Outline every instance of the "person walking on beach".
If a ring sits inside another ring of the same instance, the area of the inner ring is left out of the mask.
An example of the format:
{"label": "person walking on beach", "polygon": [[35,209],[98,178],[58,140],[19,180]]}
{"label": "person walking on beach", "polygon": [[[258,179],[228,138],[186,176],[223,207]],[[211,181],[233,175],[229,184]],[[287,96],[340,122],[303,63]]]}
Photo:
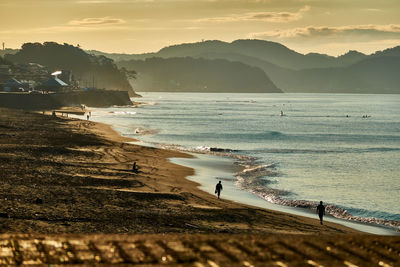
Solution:
{"label": "person walking on beach", "polygon": [[317,207],[317,212],[319,216],[320,220],[320,223],[322,226],[323,222],[323,216],[325,213],[325,206],[324,206],[322,201],[320,201],[320,203]]}
{"label": "person walking on beach", "polygon": [[215,191],[216,195],[217,194],[219,200],[220,198],[220,194],[223,189],[221,182],[220,180],[219,183],[217,183]]}
{"label": "person walking on beach", "polygon": [[132,166],[132,170],[134,173],[138,173],[139,172],[138,168],[136,164],[136,162],[134,162]]}

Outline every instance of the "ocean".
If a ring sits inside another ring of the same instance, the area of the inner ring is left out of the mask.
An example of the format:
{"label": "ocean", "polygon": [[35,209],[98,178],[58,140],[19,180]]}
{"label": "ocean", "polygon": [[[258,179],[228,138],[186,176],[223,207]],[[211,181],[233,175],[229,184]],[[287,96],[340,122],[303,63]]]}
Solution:
{"label": "ocean", "polygon": [[124,135],[136,138],[148,144],[194,152],[217,155],[232,158],[238,170],[235,174],[233,183],[237,190],[247,191],[268,202],[280,205],[313,209],[320,200],[326,203],[328,212],[336,217],[351,220],[400,227],[400,107],[400,95],[309,94],[219,94],[197,93],[141,93],[144,97],[133,99],[144,104],[137,107],[117,107],[92,109],[92,120],[110,124]]}

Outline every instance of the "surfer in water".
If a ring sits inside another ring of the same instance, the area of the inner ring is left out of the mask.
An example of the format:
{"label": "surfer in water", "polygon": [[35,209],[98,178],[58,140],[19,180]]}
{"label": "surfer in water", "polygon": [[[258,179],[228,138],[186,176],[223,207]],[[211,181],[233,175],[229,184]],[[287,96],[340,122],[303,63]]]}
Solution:
{"label": "surfer in water", "polygon": [[325,206],[324,206],[322,201],[320,201],[320,203],[317,207],[317,212],[319,216],[320,220],[320,223],[322,226],[323,222],[323,216],[325,213]]}

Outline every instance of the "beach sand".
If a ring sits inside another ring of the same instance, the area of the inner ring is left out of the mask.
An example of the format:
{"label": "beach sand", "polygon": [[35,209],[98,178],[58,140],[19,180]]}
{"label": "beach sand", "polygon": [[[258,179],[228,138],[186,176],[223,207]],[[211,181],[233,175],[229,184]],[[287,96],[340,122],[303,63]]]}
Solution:
{"label": "beach sand", "polygon": [[[193,169],[171,163],[167,158],[191,156],[178,152],[128,144],[132,139],[121,137],[107,125],[63,117],[57,117],[0,108],[0,264],[108,264],[216,266],[396,266],[400,261],[400,237],[388,237],[365,234],[330,222],[320,225],[318,220],[245,205],[217,198],[198,189],[198,184],[185,178],[194,173]],[[140,172],[135,174],[131,169],[132,162],[137,162]]]}
{"label": "beach sand", "polygon": [[[0,232],[5,233],[176,233],[279,233],[304,234],[335,234],[354,233],[358,231],[328,222],[321,226],[317,220],[289,214],[253,207],[217,198],[198,189],[198,184],[184,178],[195,173],[193,169],[177,165],[167,161],[172,157],[191,157],[183,153],[125,143],[132,140],[121,136],[111,129],[108,125],[63,117],[56,117],[1,108],[0,123],[0,175],[1,179],[0,196]],[[131,166],[134,161],[139,167],[140,173],[131,172]]]}

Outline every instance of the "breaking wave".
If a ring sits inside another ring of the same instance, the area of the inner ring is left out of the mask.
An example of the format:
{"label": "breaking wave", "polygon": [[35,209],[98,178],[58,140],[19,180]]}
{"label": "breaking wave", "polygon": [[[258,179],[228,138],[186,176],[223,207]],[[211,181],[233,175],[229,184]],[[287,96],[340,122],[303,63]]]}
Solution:
{"label": "breaking wave", "polygon": [[115,115],[134,115],[138,112],[124,111],[111,111],[108,113]]}
{"label": "breaking wave", "polygon": [[[241,189],[254,194],[271,203],[286,206],[315,210],[318,204],[317,202],[305,200],[296,200],[286,199],[285,196],[291,195],[291,192],[282,190],[274,189],[268,186],[273,182],[269,177],[277,175],[275,168],[276,164],[270,164],[254,166],[249,166],[240,172],[236,173],[235,175],[237,179],[235,185]],[[347,209],[330,204],[326,205],[326,212],[337,218],[358,222],[369,223],[388,226],[394,228],[398,231],[400,231],[400,222],[395,220],[389,220],[372,217],[361,217],[352,215]]]}
{"label": "breaking wave", "polygon": [[[318,204],[317,202],[306,200],[295,200],[284,198],[292,194],[291,192],[272,188],[269,185],[275,182],[270,178],[280,176],[276,169],[279,164],[275,163],[265,164],[260,164],[257,158],[240,154],[242,151],[226,148],[199,146],[195,148],[189,148],[179,145],[160,143],[151,143],[154,145],[166,149],[176,150],[184,152],[206,154],[235,158],[235,164],[241,166],[241,170],[233,175],[237,178],[228,180],[232,182],[239,188],[250,193],[254,194],[263,199],[271,203],[286,206],[315,210]],[[400,231],[400,221],[394,220],[381,219],[373,217],[366,217],[354,216],[345,208],[330,204],[326,204],[326,212],[334,217],[347,220],[358,222],[374,224],[388,226]]]}

